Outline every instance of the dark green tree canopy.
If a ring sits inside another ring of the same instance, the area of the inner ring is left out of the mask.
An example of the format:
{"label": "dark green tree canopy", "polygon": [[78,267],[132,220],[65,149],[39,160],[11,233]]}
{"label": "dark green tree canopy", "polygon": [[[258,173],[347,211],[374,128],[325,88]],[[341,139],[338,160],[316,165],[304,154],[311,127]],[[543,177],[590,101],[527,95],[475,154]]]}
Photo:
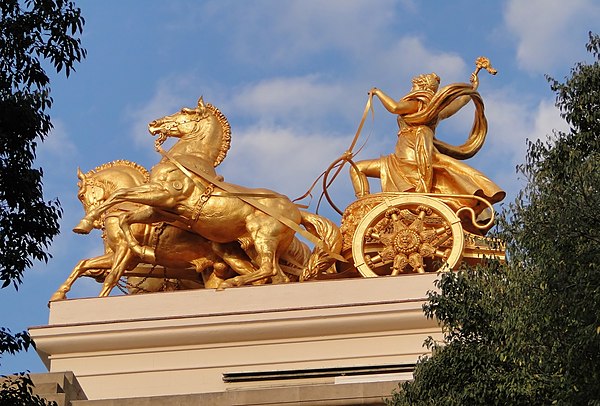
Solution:
{"label": "dark green tree canopy", "polygon": [[527,185],[506,213],[501,224],[500,237],[506,241],[509,258],[506,264],[491,263],[487,266],[444,275],[439,282],[440,293],[431,293],[424,310],[428,317],[436,317],[443,323],[445,343],[428,342],[434,354],[417,365],[414,381],[406,383],[393,397],[392,403],[399,405],[600,405],[600,187],[600,36],[591,33],[587,48],[594,58],[594,63],[577,63],[563,84],[549,77],[550,86],[557,94],[556,105],[571,128],[568,133],[557,132],[546,141],[530,142],[525,163],[517,169],[527,180]]}
{"label": "dark green tree canopy", "polygon": [[[3,288],[12,284],[16,289],[22,281],[23,272],[37,260],[46,261],[49,256],[47,250],[52,238],[58,234],[61,211],[57,201],[45,202],[42,189],[42,170],[34,167],[37,143],[43,141],[52,128],[48,111],[52,103],[50,92],[50,78],[46,72],[47,68],[69,75],[74,69],[74,65],[86,56],[78,36],[82,31],[84,20],[71,0],[1,0],[0,5],[0,279]],[[28,376],[22,375],[0,381],[0,405],[47,405],[46,401],[32,394],[31,381]],[[0,355],[11,354],[27,349],[34,343],[26,332],[13,334],[6,328],[0,326]]]}
{"label": "dark green tree canopy", "polygon": [[76,35],[81,33],[84,21],[79,11],[71,1],[57,0],[3,0],[0,4],[0,277],[3,288],[13,283],[16,288],[21,281],[24,270],[36,260],[48,260],[47,247],[51,240],[58,232],[58,222],[61,212],[57,201],[44,202],[42,190],[42,170],[33,167],[37,143],[43,141],[52,128],[47,110],[51,107],[50,80],[43,66],[44,61],[49,61],[57,72],[65,71],[67,77],[74,69],[74,64],[86,56]]}

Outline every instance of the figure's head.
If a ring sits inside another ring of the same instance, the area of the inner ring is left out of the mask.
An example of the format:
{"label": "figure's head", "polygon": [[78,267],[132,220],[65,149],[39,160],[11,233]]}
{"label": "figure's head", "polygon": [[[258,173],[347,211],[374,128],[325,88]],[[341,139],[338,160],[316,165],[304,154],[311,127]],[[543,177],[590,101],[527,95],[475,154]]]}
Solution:
{"label": "figure's head", "polygon": [[428,74],[424,74],[417,76],[412,79],[413,90],[427,90],[431,91],[435,93],[439,89],[440,79],[438,75],[434,73],[430,73]]}

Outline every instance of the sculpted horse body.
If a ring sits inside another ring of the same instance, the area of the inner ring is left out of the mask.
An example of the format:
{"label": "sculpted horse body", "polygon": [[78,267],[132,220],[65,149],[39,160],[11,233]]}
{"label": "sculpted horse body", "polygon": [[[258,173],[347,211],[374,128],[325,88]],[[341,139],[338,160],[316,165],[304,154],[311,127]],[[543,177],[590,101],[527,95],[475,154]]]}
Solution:
{"label": "sculpted horse body", "polygon": [[[201,98],[196,109],[185,108],[174,114],[149,123],[149,131],[154,135],[158,135],[157,147],[168,137],[175,137],[179,139],[157,165],[152,168],[149,182],[143,185],[117,190],[101,205],[89,211],[73,231],[83,233],[89,232],[97,218],[117,204],[134,203],[143,205],[139,209],[122,214],[119,218],[120,227],[132,249],[139,244],[131,232],[131,225],[140,223],[147,224],[164,221],[183,224],[191,231],[202,236],[218,245],[238,242],[252,261],[235,270],[240,274],[221,283],[219,287],[236,286],[273,279],[274,282],[288,280],[279,263],[281,258],[291,252],[303,251],[297,247],[300,242],[295,236],[300,224],[320,240],[308,261],[300,263],[306,266],[299,275],[301,280],[316,276],[320,272],[330,269],[335,259],[329,254],[338,254],[341,248],[341,238],[337,226],[327,219],[301,210],[285,196],[266,189],[251,189],[223,182],[213,169],[222,161],[229,147],[230,129],[225,117],[213,106],[204,104]],[[144,252],[151,256],[153,252],[146,247]]]}
{"label": "sculpted horse body", "polygon": [[[130,205],[116,205],[99,220],[94,222],[94,228],[102,229],[106,252],[100,256],[82,260],[76,265],[68,278],[51,297],[50,301],[63,300],[75,280],[81,276],[92,276],[103,280],[103,286],[99,296],[108,296],[126,271],[130,271],[142,263],[161,266],[167,269],[179,269],[194,268],[199,275],[196,280],[153,277],[127,277],[129,293],[152,292],[161,290],[188,289],[207,287],[217,287],[224,277],[233,275],[230,269],[212,248],[212,243],[198,235],[168,224],[135,224],[130,228],[135,240],[152,245],[155,258],[151,261],[132,250],[125,238],[119,224],[119,216],[127,211],[139,207]],[[99,166],[86,174],[78,172],[79,197],[87,213],[104,202],[109,195],[117,189],[142,185],[149,180],[149,174],[144,168],[132,162],[120,160]],[[162,274],[157,271],[156,276]]]}

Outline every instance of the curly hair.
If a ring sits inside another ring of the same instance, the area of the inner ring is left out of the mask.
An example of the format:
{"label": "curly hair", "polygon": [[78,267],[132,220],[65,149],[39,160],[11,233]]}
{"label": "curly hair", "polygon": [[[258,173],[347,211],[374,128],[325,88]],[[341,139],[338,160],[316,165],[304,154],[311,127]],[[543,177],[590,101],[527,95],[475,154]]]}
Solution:
{"label": "curly hair", "polygon": [[422,74],[417,76],[412,79],[412,83],[415,89],[424,90],[428,90],[434,92],[438,89],[440,82],[440,77],[434,73],[428,74]]}

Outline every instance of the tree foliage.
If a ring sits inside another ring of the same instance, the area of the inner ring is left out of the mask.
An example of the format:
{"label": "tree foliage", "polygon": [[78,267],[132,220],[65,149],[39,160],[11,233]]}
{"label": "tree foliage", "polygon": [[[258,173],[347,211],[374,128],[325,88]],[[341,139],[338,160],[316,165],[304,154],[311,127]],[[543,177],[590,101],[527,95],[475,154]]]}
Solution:
{"label": "tree foliage", "polygon": [[[82,31],[84,21],[79,10],[70,0],[1,0],[0,5],[0,279],[3,288],[12,284],[16,289],[22,281],[24,271],[37,260],[45,261],[49,258],[48,247],[53,237],[58,234],[61,212],[58,201],[44,202],[42,186],[42,169],[34,167],[37,143],[45,140],[52,128],[48,111],[52,104],[50,93],[50,78],[46,71],[49,65],[56,73],[63,72],[68,76],[74,69],[74,65],[86,56],[78,36]],[[25,376],[10,383],[3,381],[0,393],[0,404],[38,404],[29,387],[30,380]],[[26,332],[13,334],[7,329],[0,329],[0,355],[26,350],[32,343]]]}
{"label": "tree foliage", "polygon": [[506,264],[491,263],[476,269],[466,269],[443,276],[438,283],[439,293],[431,293],[425,308],[426,316],[440,319],[444,330],[444,343],[427,342],[434,355],[418,362],[414,381],[406,383],[393,396],[392,405],[531,405],[536,404],[600,405],[600,261],[600,36],[591,33],[587,48],[594,58],[594,63],[577,63],[563,84],[549,77],[550,86],[557,94],[556,104],[570,127],[569,133],[558,132],[547,141],[530,142],[525,163],[517,169],[527,178],[527,185],[509,209],[501,223],[500,236],[506,241],[509,258]]}
{"label": "tree foliage", "polygon": [[50,402],[34,394],[33,393],[33,383],[30,377],[25,374],[21,373],[16,375],[6,378],[0,382],[0,406],[55,406],[58,404],[54,401]]}
{"label": "tree foliage", "polygon": [[51,107],[50,80],[42,64],[47,59],[59,73],[64,70],[68,77],[76,63],[85,56],[85,50],[80,47],[80,40],[74,36],[81,32],[84,21],[72,2],[61,0],[3,0],[0,4],[0,236],[0,280],[5,287],[12,283],[16,287],[21,283],[24,270],[36,260],[48,260],[47,246],[59,230],[58,222],[61,212],[57,201],[44,202],[42,190],[42,170],[33,167],[37,144],[48,135],[52,127],[47,110]]}
{"label": "tree foliage", "polygon": [[[21,373],[8,377],[3,377],[0,381],[0,406],[41,406],[56,405],[56,402],[48,402],[33,393],[33,383],[28,375],[23,373]],[[3,353],[15,354],[20,351],[29,349],[34,344],[30,336],[25,332],[13,334],[6,328],[0,327],[0,348]]]}

